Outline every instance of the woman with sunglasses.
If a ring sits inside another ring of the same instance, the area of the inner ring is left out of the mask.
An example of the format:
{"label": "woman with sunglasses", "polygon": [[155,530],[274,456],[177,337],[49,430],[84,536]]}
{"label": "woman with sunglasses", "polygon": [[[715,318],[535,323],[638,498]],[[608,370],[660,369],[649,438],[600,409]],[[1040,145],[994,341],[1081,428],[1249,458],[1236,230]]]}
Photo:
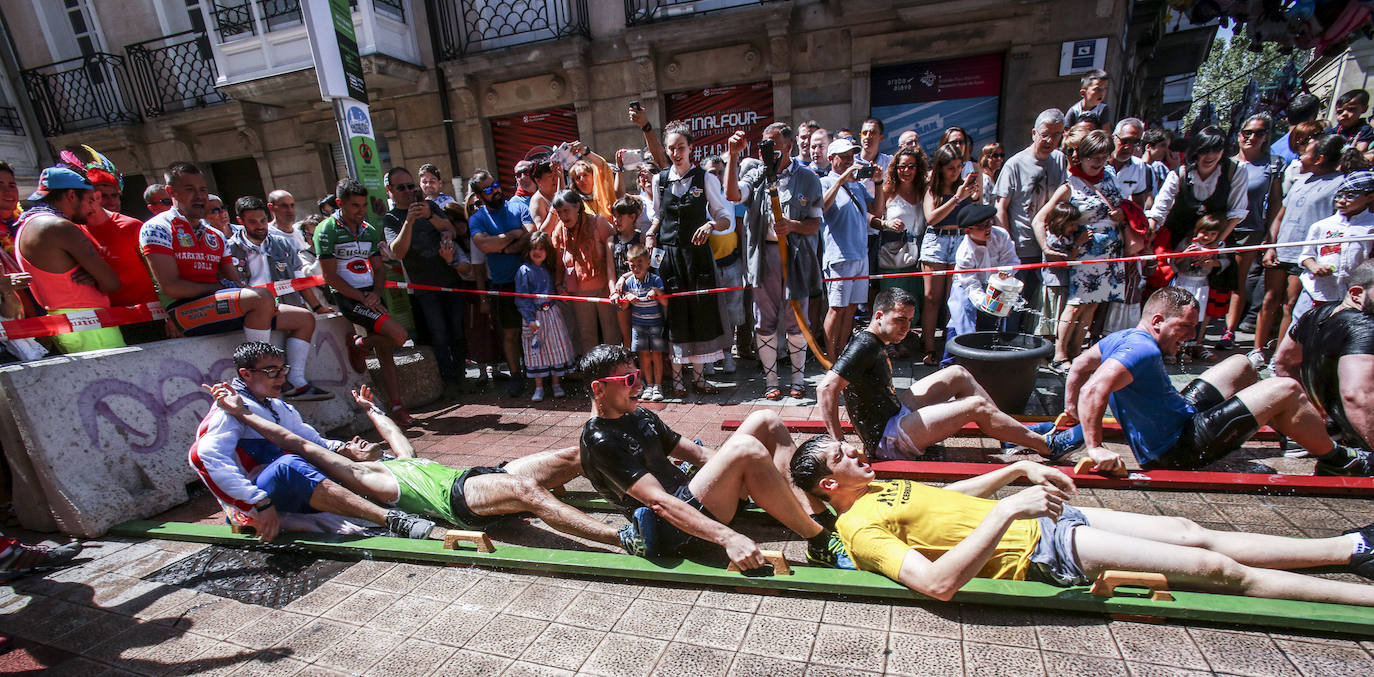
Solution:
{"label": "woman with sunglasses", "polygon": [[982,149],[977,163],[982,182],[982,197],[980,204],[995,206],[995,199],[993,188],[1005,161],[1006,153],[1001,143],[995,141],[985,145]]}
{"label": "woman with sunglasses", "polygon": [[[1226,246],[1247,246],[1262,243],[1268,225],[1282,203],[1281,181],[1286,164],[1283,158],[1270,152],[1273,121],[1268,113],[1258,113],[1246,119],[1237,135],[1238,151],[1233,160],[1244,172],[1248,209],[1246,216],[1236,225],[1226,242]],[[1235,347],[1235,333],[1248,305],[1248,287],[1245,283],[1249,271],[1261,252],[1251,251],[1235,254],[1234,274],[1237,281],[1226,317],[1226,329],[1217,345],[1217,349],[1228,350]]]}
{"label": "woman with sunglasses", "polygon": [[[665,125],[663,141],[671,166],[654,177],[650,192],[655,204],[655,217],[646,235],[646,244],[664,251],[658,272],[663,281],[665,294],[714,288],[716,276],[714,258],[709,242],[710,232],[727,230],[732,224],[733,210],[725,200],[720,180],[692,162],[692,144],[690,128],[680,120]],[[704,367],[722,359],[731,339],[723,331],[717,299],[706,295],[693,295],[669,299],[666,309],[668,332],[674,372],[674,396],[686,395],[684,379],[678,377],[680,368],[695,364],[692,386],[704,395],[718,393],[718,389],[705,380]]]}
{"label": "woman with sunglasses", "polygon": [[962,127],[956,126],[950,126],[942,135],[936,148],[941,148],[947,145],[953,145],[958,151],[962,162],[961,171],[961,178],[966,177],[978,171],[977,165],[971,160],[972,146],[972,139]]}

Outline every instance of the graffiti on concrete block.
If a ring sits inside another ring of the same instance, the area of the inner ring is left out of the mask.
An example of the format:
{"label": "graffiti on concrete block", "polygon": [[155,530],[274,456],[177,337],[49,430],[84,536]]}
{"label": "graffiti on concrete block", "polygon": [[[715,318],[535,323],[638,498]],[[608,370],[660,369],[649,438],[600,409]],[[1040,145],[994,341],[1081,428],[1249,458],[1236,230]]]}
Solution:
{"label": "graffiti on concrete block", "polygon": [[201,403],[200,411],[208,411],[211,397],[200,388],[200,384],[217,382],[232,373],[232,360],[226,358],[215,362],[207,372],[188,362],[172,359],[164,360],[157,369],[144,373],[141,384],[114,378],[97,379],[87,384],[78,395],[77,406],[84,430],[95,448],[101,448],[101,419],[113,426],[134,453],[148,453],[162,449],[167,440],[173,417],[194,403]]}

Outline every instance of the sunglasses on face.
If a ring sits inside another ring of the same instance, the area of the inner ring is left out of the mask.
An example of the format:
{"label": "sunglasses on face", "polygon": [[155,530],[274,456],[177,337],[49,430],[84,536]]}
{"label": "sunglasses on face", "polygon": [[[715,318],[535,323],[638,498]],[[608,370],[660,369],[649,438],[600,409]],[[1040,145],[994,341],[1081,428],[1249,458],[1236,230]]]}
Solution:
{"label": "sunglasses on face", "polygon": [[417,188],[416,184],[412,183],[408,183],[406,184],[401,184],[393,186],[393,190],[404,192],[412,192]]}
{"label": "sunglasses on face", "polygon": [[489,196],[493,195],[499,191],[500,187],[498,183],[494,182],[493,183],[481,189],[482,194]]}
{"label": "sunglasses on face", "polygon": [[625,374],[596,379],[594,382],[622,382],[628,388],[633,388],[637,383],[642,373],[641,369],[635,369]]}
{"label": "sunglasses on face", "polygon": [[158,200],[154,200],[148,204],[160,204],[166,206],[170,206],[173,204],[173,200],[169,198],[165,198]]}
{"label": "sunglasses on face", "polygon": [[989,155],[990,158],[1001,159],[1005,159],[1005,153],[993,153]]}
{"label": "sunglasses on face", "polygon": [[1123,145],[1136,145],[1140,144],[1141,140],[1139,137],[1117,137],[1117,140]]}
{"label": "sunglasses on face", "polygon": [[261,368],[251,368],[247,371],[260,373],[269,378],[285,377],[291,370],[291,365],[281,365],[281,366]]}
{"label": "sunglasses on face", "polygon": [[913,164],[897,164],[897,171],[914,171],[917,166]]}
{"label": "sunglasses on face", "polygon": [[1255,136],[1266,135],[1268,130],[1260,129],[1244,129],[1240,131],[1240,136],[1247,138],[1251,138]]}

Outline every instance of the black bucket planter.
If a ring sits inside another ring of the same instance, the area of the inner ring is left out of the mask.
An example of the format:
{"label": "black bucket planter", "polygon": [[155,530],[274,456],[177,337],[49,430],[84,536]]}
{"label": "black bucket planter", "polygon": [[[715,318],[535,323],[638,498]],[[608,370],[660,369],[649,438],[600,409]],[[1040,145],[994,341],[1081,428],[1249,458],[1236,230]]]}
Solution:
{"label": "black bucket planter", "polygon": [[1002,411],[1013,414],[1023,413],[1027,402],[1034,389],[1039,364],[1053,355],[1054,343],[1041,337],[1024,334],[1004,334],[997,332],[975,332],[955,336],[946,348],[955,358],[955,363],[966,368],[977,382],[986,390]]}

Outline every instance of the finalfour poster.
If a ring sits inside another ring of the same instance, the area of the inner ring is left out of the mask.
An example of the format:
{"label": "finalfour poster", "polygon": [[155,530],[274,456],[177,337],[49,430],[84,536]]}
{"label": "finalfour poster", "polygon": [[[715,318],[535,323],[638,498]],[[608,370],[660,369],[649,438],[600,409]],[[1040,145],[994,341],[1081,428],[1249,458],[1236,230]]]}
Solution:
{"label": "finalfour poster", "polygon": [[756,145],[764,128],[774,122],[773,95],[771,83],[767,81],[729,86],[690,90],[666,95],[665,120],[681,120],[691,126],[693,137],[693,163],[709,156],[726,154],[728,138],[737,130],[744,130],[750,144],[745,154],[757,156]]}
{"label": "finalfour poster", "polygon": [[[494,118],[490,119],[494,148],[497,164],[494,169],[500,182],[508,196],[513,195],[515,190],[514,166],[532,150],[542,146],[544,150],[577,140],[579,135],[576,112],[572,105],[559,107]],[[606,159],[613,162],[613,156]]]}
{"label": "finalfour poster", "polygon": [[975,157],[983,145],[998,138],[999,106],[1004,54],[989,54],[872,68],[871,73],[871,114],[884,122],[885,138],[879,149],[885,153],[894,153],[901,132],[915,128],[926,153],[933,154],[944,130],[951,126],[961,126],[973,139],[972,151]]}

